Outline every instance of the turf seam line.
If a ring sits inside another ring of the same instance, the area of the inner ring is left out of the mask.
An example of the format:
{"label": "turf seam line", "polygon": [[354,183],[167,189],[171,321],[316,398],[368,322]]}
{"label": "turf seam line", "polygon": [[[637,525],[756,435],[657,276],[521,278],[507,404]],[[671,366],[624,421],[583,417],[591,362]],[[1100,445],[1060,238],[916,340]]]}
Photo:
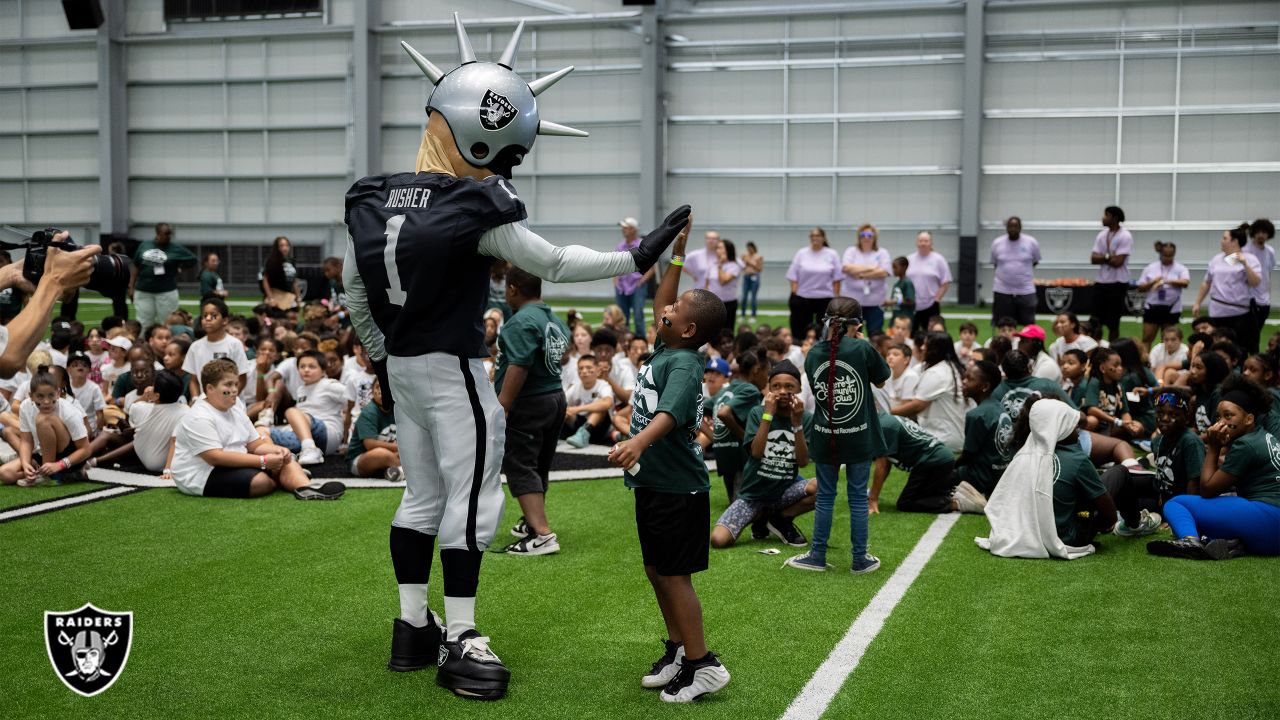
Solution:
{"label": "turf seam line", "polygon": [[148,489],[139,487],[121,486],[116,486],[63,497],[10,509],[0,512],[0,524],[37,516],[57,511],[136,493]]}
{"label": "turf seam line", "polygon": [[937,517],[898,568],[857,617],[845,635],[838,643],[783,714],[782,720],[815,720],[822,716],[849,676],[856,668],[867,649],[882,629],[886,620],[938,549],[949,531],[960,518],[960,513],[947,513]]}

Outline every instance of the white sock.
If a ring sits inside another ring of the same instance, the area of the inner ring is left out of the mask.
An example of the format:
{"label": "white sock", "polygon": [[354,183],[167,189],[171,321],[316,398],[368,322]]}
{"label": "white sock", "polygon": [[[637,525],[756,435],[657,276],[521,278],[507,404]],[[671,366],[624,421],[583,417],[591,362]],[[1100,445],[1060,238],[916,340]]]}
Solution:
{"label": "white sock", "polygon": [[475,629],[475,597],[453,597],[445,596],[444,600],[447,626],[447,637],[452,640],[457,638],[464,632]]}
{"label": "white sock", "polygon": [[310,449],[318,449],[313,439],[309,439],[301,441],[301,449],[304,451]]}
{"label": "white sock", "polygon": [[427,595],[428,584],[398,584],[401,610],[401,619],[412,626],[419,628],[426,626],[428,622]]}

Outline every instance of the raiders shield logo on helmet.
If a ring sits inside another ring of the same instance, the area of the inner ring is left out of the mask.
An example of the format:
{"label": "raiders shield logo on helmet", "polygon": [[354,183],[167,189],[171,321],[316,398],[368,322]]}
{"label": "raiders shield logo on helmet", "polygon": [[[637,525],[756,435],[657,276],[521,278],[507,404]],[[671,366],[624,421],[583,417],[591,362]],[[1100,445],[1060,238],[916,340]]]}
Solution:
{"label": "raiders shield logo on helmet", "polygon": [[55,673],[66,686],[78,694],[89,697],[102,693],[114,684],[125,667],[130,653],[134,613],[105,611],[87,603],[79,609],[68,612],[45,612],[44,630],[47,652]]}
{"label": "raiders shield logo on helmet", "polygon": [[479,110],[481,124],[486,130],[495,131],[500,130],[508,125],[517,114],[517,109],[507,98],[488,89],[482,99]]}

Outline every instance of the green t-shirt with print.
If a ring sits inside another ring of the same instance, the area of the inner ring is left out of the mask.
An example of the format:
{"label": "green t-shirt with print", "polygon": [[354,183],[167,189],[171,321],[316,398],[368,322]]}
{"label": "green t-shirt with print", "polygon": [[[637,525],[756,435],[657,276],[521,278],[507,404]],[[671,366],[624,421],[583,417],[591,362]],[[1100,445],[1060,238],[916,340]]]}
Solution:
{"label": "green t-shirt with print", "polygon": [[1081,377],[1078,382],[1074,383],[1069,390],[1064,390],[1070,404],[1077,408],[1081,407],[1084,401],[1087,378]]}
{"label": "green t-shirt with print", "polygon": [[1202,387],[1193,388],[1193,394],[1195,399],[1194,412],[1196,431],[1203,434],[1211,425],[1217,421],[1217,407],[1219,400],[1219,394],[1216,388],[1209,391]]}
{"label": "green t-shirt with print", "polygon": [[1084,527],[1083,521],[1077,516],[1078,511],[1095,509],[1092,502],[1108,491],[1090,460],[1078,444],[1055,447],[1053,498],[1055,521],[1058,536],[1066,545],[1080,545],[1091,540],[1090,531]]}
{"label": "green t-shirt with print", "polygon": [[395,420],[393,414],[385,412],[375,403],[371,402],[363,407],[355,424],[347,448],[346,458],[348,465],[355,460],[366,451],[363,441],[367,439],[381,440],[388,442],[395,442]]}
{"label": "green t-shirt with print", "polygon": [[1280,440],[1260,427],[1234,440],[1228,448],[1225,460],[1221,464],[1220,469],[1236,478],[1235,489],[1239,496],[1246,499],[1280,506]]}
{"label": "green t-shirt with print", "polygon": [[885,360],[866,340],[844,336],[836,349],[834,393],[829,393],[832,345],[827,339],[815,344],[804,360],[805,373],[810,382],[815,401],[816,411],[810,447],[811,455],[815,462],[832,465],[837,464],[867,462],[885,455],[885,445],[871,390],[873,384],[880,385],[890,377],[891,372]]}
{"label": "green t-shirt with print", "polygon": [[934,467],[955,461],[954,456],[948,448],[909,418],[880,413],[878,416],[885,445],[885,454],[894,465],[907,472],[911,472],[915,467]]}
{"label": "green t-shirt with print", "polygon": [[133,256],[133,261],[138,270],[134,290],[152,293],[170,292],[177,289],[177,273],[179,266],[198,261],[196,257],[185,247],[172,242],[162,248],[150,239],[140,243]]}
{"label": "green t-shirt with print", "polygon": [[716,418],[715,411],[721,397],[728,390],[728,384],[726,383],[715,393],[709,396],[705,396],[702,408],[703,416],[711,419],[713,431],[712,441],[723,431],[723,423]]}
{"label": "green t-shirt with print", "polygon": [[1129,412],[1129,409],[1124,390],[1120,384],[1104,384],[1100,378],[1095,377],[1089,379],[1085,386],[1085,399],[1082,408],[1098,408],[1109,415],[1118,418]]}
{"label": "green t-shirt with print", "polygon": [[1156,476],[1153,483],[1161,496],[1172,496],[1186,493],[1188,484],[1192,479],[1199,479],[1205,456],[1205,445],[1193,430],[1185,429],[1177,437],[1157,436],[1152,439],[1152,455],[1155,462]]}
{"label": "green t-shirt with print", "polygon": [[[1154,404],[1154,397],[1149,394],[1140,395],[1138,402],[1127,402],[1129,411],[1132,419],[1142,424],[1146,433],[1153,433],[1156,428],[1156,416]],[[1157,383],[1154,374],[1148,369],[1144,368],[1139,372],[1127,372],[1121,379],[1120,384],[1121,389],[1127,393],[1139,387],[1154,387]]]}
{"label": "green t-shirt with print", "polygon": [[210,270],[205,270],[200,273],[199,279],[200,287],[200,296],[202,299],[216,294],[214,293],[224,290],[224,285],[222,279],[217,273]]}
{"label": "green t-shirt with print", "polygon": [[714,432],[712,445],[718,473],[722,476],[731,475],[744,467],[746,460],[746,453],[742,442],[733,436],[726,424],[718,417],[721,407],[728,407],[740,425],[745,428],[747,418],[753,408],[761,404],[762,396],[758,388],[748,382],[734,378],[721,392],[712,410]]}
{"label": "green t-shirt with print", "polygon": [[1280,437],[1280,388],[1267,388],[1271,398],[1271,409],[1267,415],[1257,419],[1258,424],[1275,436]]}
{"label": "green t-shirt with print", "polygon": [[[745,427],[744,441],[746,458],[739,498],[750,501],[767,502],[778,500],[796,480],[797,469],[796,450],[796,433],[789,416],[775,414],[770,424],[764,453],[760,459],[753,458],[749,449],[763,421],[764,406],[758,405],[750,410]],[[813,414],[805,412],[802,420],[801,431],[807,441],[812,428]]]}
{"label": "green t-shirt with print", "polygon": [[964,464],[957,467],[957,479],[966,482],[986,496],[991,494],[1012,457],[1013,418],[1005,412],[1003,404],[993,397],[989,397],[965,414],[965,441],[963,449]]}
{"label": "green t-shirt with print", "polygon": [[905,277],[895,282],[890,293],[890,299],[893,310],[893,318],[903,317],[913,318],[916,307],[916,290],[913,282]]}
{"label": "green t-shirt with print", "polygon": [[1001,403],[1011,418],[1016,419],[1026,401],[1033,393],[1038,392],[1043,396],[1055,398],[1065,402],[1074,408],[1078,408],[1079,404],[1063,391],[1060,385],[1051,380],[1036,376],[1030,375],[1023,378],[1015,380],[1004,379],[994,390],[991,397]]}
{"label": "green t-shirt with print", "polygon": [[569,331],[566,325],[543,302],[529,302],[524,305],[504,323],[497,339],[498,353],[495,368],[494,388],[500,394],[508,367],[514,365],[527,368],[528,375],[517,397],[531,397],[564,390],[561,379],[561,359],[568,346]]}
{"label": "green t-shirt with print", "polygon": [[674,428],[642,452],[638,462],[640,467],[636,473],[624,473],[625,485],[632,488],[643,487],[662,492],[681,493],[709,492],[709,479],[701,447],[696,439],[703,403],[702,389],[703,361],[694,349],[672,349],[659,339],[649,360],[639,372],[632,398],[633,410],[629,433],[634,437],[647,427],[660,412],[670,414],[676,423]]}

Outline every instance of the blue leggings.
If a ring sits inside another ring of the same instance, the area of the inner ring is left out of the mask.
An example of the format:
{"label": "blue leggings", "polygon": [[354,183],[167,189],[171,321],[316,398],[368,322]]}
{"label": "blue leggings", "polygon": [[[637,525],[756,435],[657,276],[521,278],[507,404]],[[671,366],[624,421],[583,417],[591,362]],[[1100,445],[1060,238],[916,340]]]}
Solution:
{"label": "blue leggings", "polygon": [[[850,530],[852,557],[860,558],[866,554],[868,549],[868,482],[870,471],[870,462],[846,463],[847,498],[850,510]],[[815,513],[811,547],[810,553],[825,561],[828,540],[830,535],[835,500],[838,492],[839,465],[831,465],[816,463],[817,488]]]}
{"label": "blue leggings", "polygon": [[1164,507],[1165,517],[1177,538],[1205,536],[1216,539],[1239,538],[1251,554],[1264,555],[1280,555],[1280,507],[1267,503],[1231,496],[1208,499],[1192,495],[1180,495],[1169,500]]}

